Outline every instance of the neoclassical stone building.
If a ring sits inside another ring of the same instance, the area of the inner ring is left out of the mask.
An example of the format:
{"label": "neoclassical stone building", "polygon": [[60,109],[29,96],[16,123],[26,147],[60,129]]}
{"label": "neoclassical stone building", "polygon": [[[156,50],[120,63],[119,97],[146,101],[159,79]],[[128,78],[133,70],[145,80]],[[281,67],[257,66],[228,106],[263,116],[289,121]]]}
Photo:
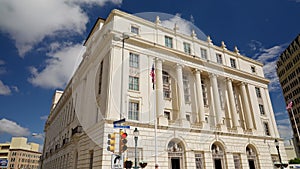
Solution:
{"label": "neoclassical stone building", "polygon": [[273,168],[273,162],[278,160],[277,151],[274,144],[274,139],[279,139],[282,159],[286,160],[283,143],[279,136],[268,91],[268,80],[264,77],[262,64],[240,54],[237,48],[232,51],[228,50],[223,41],[220,46],[215,46],[209,36],[192,31],[190,35],[179,33],[180,26],[175,24],[174,29],[164,28],[164,23],[158,16],[151,21],[117,10],[113,10],[106,20],[99,18],[92,29],[85,43],[86,50],[81,63],[63,92],[58,90],[54,95],[52,106],[45,128],[45,138],[42,165],[45,169],[101,168],[106,169],[111,168],[111,152],[107,151],[107,135],[120,130],[113,127],[113,121],[125,118],[126,122],[121,125],[131,126],[123,131],[128,133],[128,149],[124,154],[124,159],[134,161],[135,144],[133,136],[133,131],[136,127],[139,131],[137,146],[137,159],[148,162],[148,168],[153,168],[156,162],[161,169],[207,168],[226,169],[260,169]]}

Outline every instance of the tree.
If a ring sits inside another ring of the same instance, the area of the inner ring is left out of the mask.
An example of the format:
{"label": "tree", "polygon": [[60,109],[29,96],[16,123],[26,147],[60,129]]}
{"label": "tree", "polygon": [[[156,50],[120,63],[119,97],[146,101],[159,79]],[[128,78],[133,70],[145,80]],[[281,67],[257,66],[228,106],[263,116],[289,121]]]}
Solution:
{"label": "tree", "polygon": [[289,164],[300,164],[300,158],[295,158],[290,160],[289,159]]}

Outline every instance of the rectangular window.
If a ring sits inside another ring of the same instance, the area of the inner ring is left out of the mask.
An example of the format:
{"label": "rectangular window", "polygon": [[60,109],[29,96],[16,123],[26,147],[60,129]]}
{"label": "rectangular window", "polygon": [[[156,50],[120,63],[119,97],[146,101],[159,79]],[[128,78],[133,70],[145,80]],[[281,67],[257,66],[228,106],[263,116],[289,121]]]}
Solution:
{"label": "rectangular window", "polygon": [[260,89],[261,88],[255,87],[257,97],[260,98],[261,98],[261,94]]}
{"label": "rectangular window", "polygon": [[168,119],[169,120],[171,120],[170,113],[169,111],[164,111],[164,117]]}
{"label": "rectangular window", "polygon": [[241,165],[240,155],[238,154],[233,154],[234,162],[235,169],[241,169],[242,168]]}
{"label": "rectangular window", "polygon": [[195,153],[195,157],[196,169],[204,169],[204,160],[203,153]]}
{"label": "rectangular window", "polygon": [[135,120],[139,120],[139,104],[138,102],[134,102],[130,101],[129,104],[129,106],[128,119]]}
{"label": "rectangular window", "polygon": [[207,50],[202,48],[200,49],[201,51],[201,58],[206,59],[207,59]]}
{"label": "rectangular window", "polygon": [[231,67],[236,68],[236,60],[232,58],[230,58]]}
{"label": "rectangular window", "polygon": [[216,54],[216,59],[217,63],[222,64],[223,63],[222,56],[221,54]]}
{"label": "rectangular window", "polygon": [[183,42],[184,50],[185,53],[187,54],[191,54],[191,47],[189,43]]}
{"label": "rectangular window", "polygon": [[129,60],[129,66],[132,68],[139,68],[139,55],[132,53],[130,53]]}
{"label": "rectangular window", "polygon": [[165,46],[171,48],[173,48],[173,39],[170,37],[169,36],[165,36]]}
{"label": "rectangular window", "polygon": [[129,76],[129,89],[132,90],[139,91],[139,77]]}
{"label": "rectangular window", "polygon": [[264,122],[265,135],[266,134],[268,136],[270,136],[269,127],[267,122]]}
{"label": "rectangular window", "polygon": [[188,77],[187,75],[183,75],[183,82],[184,92],[185,102],[187,103],[191,102],[190,86],[189,82]]}
{"label": "rectangular window", "polygon": [[187,113],[186,116],[186,120],[190,122],[191,119],[190,118],[191,114],[190,116],[190,113]]}
{"label": "rectangular window", "polygon": [[219,96],[221,107],[223,110],[225,107],[225,103],[222,90],[221,85],[220,86],[218,82],[218,88]]}
{"label": "rectangular window", "polygon": [[204,80],[201,80],[202,90],[203,100],[204,106],[208,106],[208,101],[207,92],[207,88],[205,83]]}
{"label": "rectangular window", "polygon": [[261,115],[265,115],[264,106],[261,104],[259,104],[260,113]]}
{"label": "rectangular window", "polygon": [[165,71],[162,72],[163,76],[163,90],[164,98],[168,98],[167,99],[171,98],[171,89],[170,85],[171,83],[169,74]]}
{"label": "rectangular window", "polygon": [[94,153],[92,149],[89,153],[90,156],[89,161],[89,169],[92,169],[93,167],[93,157]]}
{"label": "rectangular window", "polygon": [[251,69],[252,73],[256,73],[256,69],[255,66],[251,66]]}
{"label": "rectangular window", "polygon": [[138,36],[139,32],[139,28],[136,26],[131,26],[131,33],[137,34]]}
{"label": "rectangular window", "polygon": [[102,83],[103,69],[103,59],[100,64],[100,68],[99,77],[99,83],[98,94],[101,94]]}

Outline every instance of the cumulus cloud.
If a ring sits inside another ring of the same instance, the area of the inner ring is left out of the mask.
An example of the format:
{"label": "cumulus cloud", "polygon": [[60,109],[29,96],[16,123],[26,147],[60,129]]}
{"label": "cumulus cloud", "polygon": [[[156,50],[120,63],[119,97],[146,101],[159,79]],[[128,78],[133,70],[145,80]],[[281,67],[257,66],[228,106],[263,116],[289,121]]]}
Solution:
{"label": "cumulus cloud", "polygon": [[30,67],[29,69],[32,74],[28,81],[34,85],[43,88],[51,88],[49,89],[58,88],[64,88],[64,87],[70,79],[77,67],[81,61],[82,57],[81,57],[85,49],[81,44],[63,43],[65,44],[54,43],[50,44],[51,52],[47,53],[49,58],[45,61],[46,66],[42,70],[38,70],[38,68],[34,67]]}
{"label": "cumulus cloud", "polygon": [[85,31],[88,20],[88,17],[81,6],[88,5],[96,5],[101,6],[108,2],[111,2],[115,4],[120,4],[122,0],[49,0],[28,0],[24,1],[14,0],[0,0],[0,31],[6,33],[14,40],[20,56],[23,56],[46,37],[49,37],[63,35],[81,34]]}
{"label": "cumulus cloud", "polygon": [[254,42],[249,45],[252,49],[257,51],[257,52],[254,57],[257,61],[261,62],[264,64],[263,68],[266,79],[267,77],[270,81],[269,88],[270,91],[272,91],[280,90],[280,85],[276,70],[277,65],[276,64],[278,56],[285,50],[286,46],[286,44],[281,45],[277,45],[267,49],[263,47],[261,43],[257,41]]}
{"label": "cumulus cloud", "polygon": [[174,29],[175,25],[175,23],[178,29],[177,31],[183,34],[190,35],[191,35],[192,31],[192,24],[188,21],[182,18],[180,14],[176,14],[175,16],[167,20],[162,21],[161,24],[163,26],[170,29]]}
{"label": "cumulus cloud", "polygon": [[11,90],[9,86],[5,85],[0,79],[0,95],[10,95],[11,94]]}
{"label": "cumulus cloud", "polygon": [[17,124],[16,122],[9,120],[4,118],[0,120],[0,133],[5,133],[9,134],[13,136],[28,136],[30,133],[29,129],[23,127]]}

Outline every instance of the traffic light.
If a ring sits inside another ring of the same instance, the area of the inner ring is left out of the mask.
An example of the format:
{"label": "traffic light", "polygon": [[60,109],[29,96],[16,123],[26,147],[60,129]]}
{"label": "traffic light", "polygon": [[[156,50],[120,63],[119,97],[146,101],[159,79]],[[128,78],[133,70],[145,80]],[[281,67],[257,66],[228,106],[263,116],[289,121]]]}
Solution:
{"label": "traffic light", "polygon": [[127,149],[127,144],[126,146],[127,142],[127,138],[126,140],[127,136],[127,133],[121,130],[120,133],[120,152],[122,153],[126,151]]}
{"label": "traffic light", "polygon": [[107,141],[108,145],[107,150],[114,153],[115,149],[115,142],[116,144],[115,137],[115,133],[111,133],[113,134],[108,134],[108,143]]}

